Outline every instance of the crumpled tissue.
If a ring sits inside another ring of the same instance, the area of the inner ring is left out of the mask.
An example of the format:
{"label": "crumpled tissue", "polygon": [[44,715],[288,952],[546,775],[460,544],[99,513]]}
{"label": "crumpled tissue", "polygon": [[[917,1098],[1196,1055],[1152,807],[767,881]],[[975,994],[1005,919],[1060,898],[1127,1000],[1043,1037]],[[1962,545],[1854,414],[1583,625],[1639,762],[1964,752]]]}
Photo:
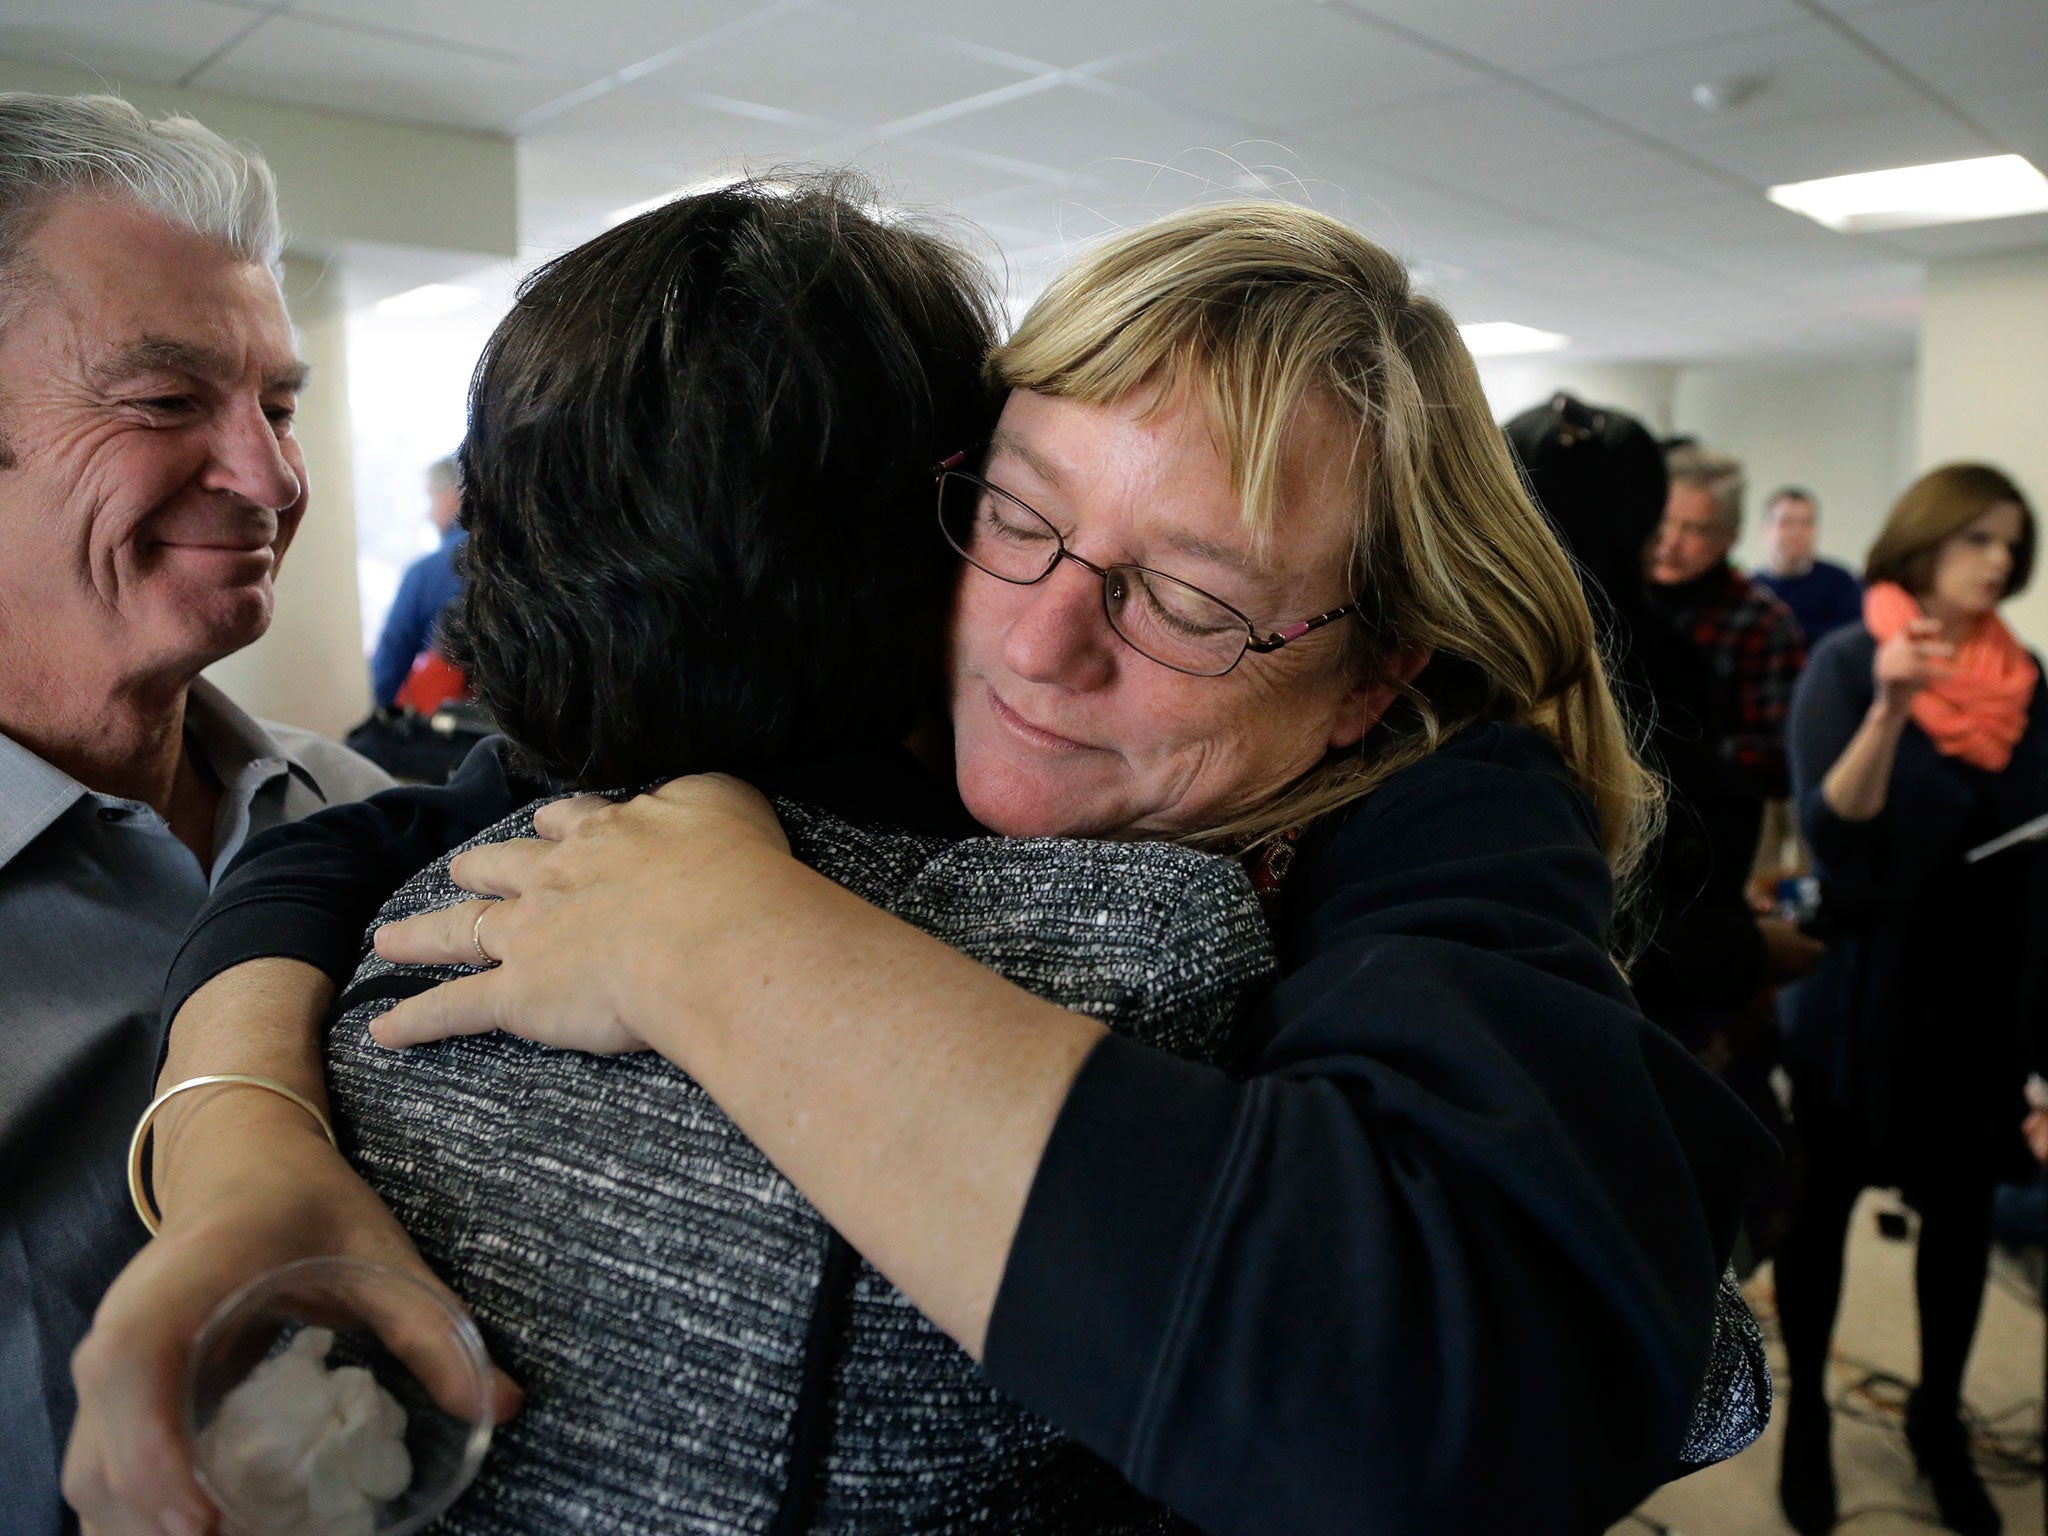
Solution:
{"label": "crumpled tissue", "polygon": [[284,1352],[263,1362],[225,1398],[217,1415],[198,1436],[196,1449],[211,1482],[253,1536],[374,1536],[377,1506],[403,1493],[412,1480],[412,1463],[404,1441],[406,1411],[364,1368],[349,1365],[330,1370],[324,1364],[335,1339],[330,1329],[306,1326]]}

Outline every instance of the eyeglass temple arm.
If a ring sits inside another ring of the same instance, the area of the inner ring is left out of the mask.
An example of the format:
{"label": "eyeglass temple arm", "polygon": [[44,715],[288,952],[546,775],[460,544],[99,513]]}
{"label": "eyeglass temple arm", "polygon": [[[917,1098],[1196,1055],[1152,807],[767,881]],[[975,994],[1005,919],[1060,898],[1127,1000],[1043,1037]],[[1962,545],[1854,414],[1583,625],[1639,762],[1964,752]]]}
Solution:
{"label": "eyeglass temple arm", "polygon": [[957,468],[968,459],[969,455],[967,450],[957,452],[941,461],[933,467],[931,472],[936,476]]}
{"label": "eyeglass temple arm", "polygon": [[1247,642],[1247,649],[1256,653],[1268,653],[1359,610],[1357,604],[1348,604],[1290,625],[1262,639],[1255,636]]}

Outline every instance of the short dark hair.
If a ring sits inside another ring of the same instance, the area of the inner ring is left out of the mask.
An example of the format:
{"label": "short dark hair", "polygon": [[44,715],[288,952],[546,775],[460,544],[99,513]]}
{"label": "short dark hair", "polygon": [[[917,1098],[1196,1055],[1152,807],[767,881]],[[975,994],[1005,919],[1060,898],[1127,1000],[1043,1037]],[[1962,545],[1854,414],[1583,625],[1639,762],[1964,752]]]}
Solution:
{"label": "short dark hair", "polygon": [[2000,469],[1981,463],[1951,463],[1926,472],[1903,492],[1892,508],[1867,557],[1865,579],[1868,583],[1893,582],[1918,599],[1930,593],[1941,547],[1993,508],[2008,503],[2018,506],[2022,519],[2022,532],[2002,598],[2021,592],[2030,581],[2036,546],[2036,523],[2031,507],[2017,484]]}
{"label": "short dark hair", "polygon": [[1669,491],[1664,451],[1642,423],[1617,409],[1592,407],[1565,393],[1513,417],[1503,429],[1532,494],[1581,572],[1610,604],[1633,607],[1646,582],[1644,551],[1663,516]]}
{"label": "short dark hair", "polygon": [[1811,506],[1818,512],[1819,505],[1818,499],[1811,490],[1799,485],[1790,484],[1779,487],[1772,491],[1763,504],[1767,513],[1774,510],[1778,503],[1788,500],[1798,500]]}
{"label": "short dark hair", "polygon": [[486,346],[476,372],[462,462],[465,586],[452,648],[527,769],[581,787],[622,787],[704,769],[771,776],[796,755],[849,740],[900,740],[923,709],[941,705],[942,628],[957,564],[937,528],[931,466],[990,432],[1000,400],[982,367],[994,337],[992,296],[978,266],[939,237],[879,218],[851,178],[778,176],[679,199],[625,222],[538,270]]}

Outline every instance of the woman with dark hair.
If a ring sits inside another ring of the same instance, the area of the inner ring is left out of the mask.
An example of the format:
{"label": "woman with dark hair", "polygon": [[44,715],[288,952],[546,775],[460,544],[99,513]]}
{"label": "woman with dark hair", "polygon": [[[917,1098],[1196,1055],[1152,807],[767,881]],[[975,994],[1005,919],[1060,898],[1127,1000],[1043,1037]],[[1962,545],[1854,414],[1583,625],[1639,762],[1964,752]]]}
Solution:
{"label": "woman with dark hair", "polygon": [[[946,659],[954,782],[974,820],[1025,848],[1101,848],[1141,869],[1215,848],[1137,903],[1156,933],[1188,913],[1214,944],[1220,919],[1195,882],[1218,866],[1266,892],[1279,977],[1225,1050],[1131,1029],[1008,953],[976,965],[903,896],[945,860],[870,859],[860,880],[826,879],[791,800],[830,792],[819,737],[793,716],[795,761],[752,769],[782,800],[703,775],[617,805],[584,798],[541,808],[530,841],[475,848],[405,892],[358,983],[388,985],[387,961],[461,979],[400,999],[375,1025],[385,1043],[507,1029],[645,1064],[666,1055],[997,1390],[1110,1463],[1139,1492],[1213,1532],[1599,1527],[1684,1463],[1724,1453],[1756,1430],[1745,1382],[1717,1373],[1715,1301],[1739,1209],[1771,1158],[1755,1122],[1637,1010],[1609,956],[1612,897],[1655,822],[1656,789],[1629,752],[1577,581],[1515,477],[1454,324],[1387,255],[1338,222],[1279,204],[1196,209],[1105,243],[1048,293],[994,364],[1009,394],[997,426],[923,451],[929,542],[956,560]],[[320,1243],[406,1258],[401,1237],[291,1104],[184,1113],[167,1128],[164,1234],[119,1283],[81,1360],[87,1492],[157,1509],[194,1497],[158,1389],[192,1318],[250,1267]],[[358,960],[348,924],[393,888],[338,820],[230,875],[170,987],[180,1010],[165,1081],[234,1064],[318,1083],[303,1029]],[[1078,954],[1119,944],[1125,914],[1086,883],[1025,885],[982,868],[971,883],[996,914],[1020,904]],[[1200,1017],[1171,993],[1228,974],[1177,939],[1155,943],[1125,996],[1165,1026]],[[825,500],[797,593],[832,614],[887,544],[849,544]],[[463,835],[443,796],[373,806],[364,837],[414,865]],[[725,618],[704,637],[732,667],[752,666],[760,620],[726,592],[695,596]],[[639,489],[630,455],[554,514],[629,515]],[[949,1470],[911,1466],[942,1527],[990,1507],[947,1499],[975,1465],[971,1444]],[[628,411],[667,474],[662,410],[626,389],[587,408]],[[421,1073],[460,1057],[457,1041],[347,1069]],[[577,695],[508,667],[506,687],[539,689],[534,735]],[[543,673],[587,664],[545,627],[524,666]],[[585,735],[611,718],[596,707],[556,739],[585,784]],[[815,658],[859,689],[855,626]],[[718,454],[782,447],[743,416]],[[533,424],[516,408],[477,440],[494,452]],[[796,1437],[748,1453],[778,1471],[799,1459]],[[674,1410],[717,1423],[730,1405],[697,1395]],[[522,602],[505,603],[506,645],[528,644]],[[597,624],[589,686],[611,686]],[[1019,1523],[1065,1529],[1056,1499]],[[565,495],[588,468],[565,448]],[[669,660],[622,644],[620,664]]]}
{"label": "woman with dark hair", "polygon": [[1973,1467],[1958,1403],[1986,1280],[1992,1187],[2021,1154],[2022,1119],[2037,1156],[2048,1151],[2048,1117],[2028,1113],[2021,1084],[2042,1062],[2043,999],[2027,958],[2040,948],[2048,859],[2034,842],[1973,862],[1969,851],[2048,810],[2048,704],[2038,663],[1999,619],[1997,607],[2028,583],[2036,548],[2036,520],[2018,486],[1991,466],[1952,463],[1923,475],[1896,502],[1868,557],[1864,624],[1835,632],[1817,647],[1792,702],[1790,742],[1797,810],[1821,880],[1829,952],[1819,969],[1785,995],[1782,1012],[1804,1182],[1777,1263],[1777,1298],[1792,1379],[1780,1494],[1787,1517],[1801,1533],[1825,1532],[1836,1520],[1824,1370],[1840,1291],[1845,1227],[1861,1189],[1898,1184],[1921,1216],[1916,1276],[1923,1368],[1907,1412],[1906,1435],[1948,1526],[1971,1536],[1992,1536],[2001,1523]]}
{"label": "woman with dark hair", "polygon": [[1663,772],[1670,788],[1664,832],[1651,860],[1643,918],[1649,928],[1631,967],[1631,981],[1646,1012],[1698,1053],[1707,1049],[1715,1023],[1750,1003],[1767,978],[1765,942],[1744,896],[1743,883],[1762,820],[1761,798],[1722,758],[1711,671],[1698,651],[1648,600],[1645,551],[1662,518],[1669,487],[1662,448],[1642,424],[1625,414],[1560,395],[1511,419],[1504,429],[1533,492],[1587,584],[1589,602],[1606,623],[1609,653],[1616,665],[1618,695],[1641,724],[1646,754]]}

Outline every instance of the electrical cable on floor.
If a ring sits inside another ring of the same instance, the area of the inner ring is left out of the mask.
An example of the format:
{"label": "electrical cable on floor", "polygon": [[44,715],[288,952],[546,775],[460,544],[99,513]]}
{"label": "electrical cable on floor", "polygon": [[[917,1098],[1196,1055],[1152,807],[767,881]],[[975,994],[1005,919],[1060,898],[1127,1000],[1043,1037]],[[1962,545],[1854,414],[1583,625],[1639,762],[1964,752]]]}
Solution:
{"label": "electrical cable on floor", "polygon": [[[2042,1477],[2041,1434],[2042,1398],[2033,1395],[1990,1413],[1975,1409],[1965,1400],[1959,1414],[1968,1433],[1975,1463],[1987,1484],[2014,1486]],[[1830,1354],[1833,1365],[1863,1373],[1830,1401],[1837,1416],[1882,1428],[1903,1436],[1906,1404],[1915,1383],[1837,1349]]]}
{"label": "electrical cable on floor", "polygon": [[[1973,1460],[1988,1486],[2014,1486],[2043,1478],[2042,1418],[2048,1407],[2041,1396],[2030,1396],[1993,1411],[1980,1411],[1964,1401],[1960,1415],[1971,1440]],[[1915,1383],[1835,1347],[1830,1350],[1830,1364],[1837,1376],[1844,1371],[1858,1374],[1830,1397],[1831,1410],[1838,1416],[1885,1429],[1903,1439],[1905,1407]],[[1754,1284],[1744,1295],[1768,1340],[1780,1341],[1774,1289]],[[1940,1522],[1922,1511],[1882,1504],[1843,1512],[1841,1526],[1865,1514],[1892,1513],[1941,1530]],[[2023,1295],[2014,1287],[2015,1296],[2037,1310],[2040,1306],[2039,1294]]]}

